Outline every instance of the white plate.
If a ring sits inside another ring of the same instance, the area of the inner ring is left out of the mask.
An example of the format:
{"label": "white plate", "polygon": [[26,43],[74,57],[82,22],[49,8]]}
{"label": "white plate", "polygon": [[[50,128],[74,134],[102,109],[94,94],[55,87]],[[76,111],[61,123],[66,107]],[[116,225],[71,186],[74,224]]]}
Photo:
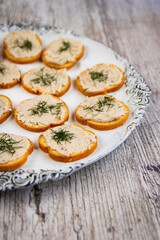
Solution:
{"label": "white plate", "polygon": [[[105,131],[98,131],[85,126],[85,128],[94,131],[98,138],[98,146],[95,152],[89,156],[79,161],[68,163],[63,163],[52,160],[48,155],[40,150],[38,144],[38,137],[41,133],[33,133],[23,129],[18,125],[16,123],[12,114],[7,121],[0,125],[0,132],[13,133],[27,136],[34,144],[34,152],[29,156],[27,161],[21,168],[11,172],[0,172],[0,190],[12,189],[24,187],[32,185],[52,179],[53,180],[57,180],[69,175],[75,171],[92,163],[100,159],[119,146],[129,135],[134,128],[140,121],[145,111],[146,107],[149,103],[150,95],[150,90],[140,75],[136,71],[133,66],[128,63],[128,61],[118,55],[111,49],[95,41],[83,36],[80,36],[68,30],[54,28],[47,26],[19,25],[0,25],[0,55],[3,56],[2,45],[4,37],[10,32],[23,29],[31,29],[39,35],[42,41],[44,48],[52,41],[60,37],[73,38],[81,40],[85,47],[85,52],[83,57],[79,60],[75,66],[68,70],[68,73],[71,78],[72,83],[69,90],[62,98],[68,106],[70,111],[70,115],[69,122],[73,123],[77,123],[74,114],[76,108],[86,97],[78,91],[75,82],[77,75],[78,75],[87,68],[89,68],[98,63],[111,63],[116,65],[124,71],[126,80],[124,86],[119,90],[112,94],[119,100],[128,105],[130,112],[127,122],[122,126],[113,130]],[[35,95],[28,93],[20,84],[10,89],[1,89],[0,94],[4,94],[10,98],[14,107],[21,101],[30,98],[35,97]],[[23,65],[18,65],[22,74],[31,69],[43,65],[41,61],[35,63]]]}

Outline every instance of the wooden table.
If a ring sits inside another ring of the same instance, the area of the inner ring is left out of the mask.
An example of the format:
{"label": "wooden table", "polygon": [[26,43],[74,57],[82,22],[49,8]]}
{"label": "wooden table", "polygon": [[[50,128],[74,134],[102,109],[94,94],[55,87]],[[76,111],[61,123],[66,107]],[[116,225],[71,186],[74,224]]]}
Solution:
{"label": "wooden table", "polygon": [[159,96],[160,82],[160,0],[93,0],[88,1],[82,0],[43,0],[22,1],[18,0],[0,0],[0,23],[16,23],[29,22],[54,25],[76,31],[105,44],[130,61],[142,75],[152,90],[151,102],[141,123],[124,143],[106,157],[67,178],[57,182],[50,182],[24,190],[9,191],[0,194],[0,239],[4,240],[57,239],[103,239],[132,239],[137,240],[160,239],[160,176],[159,145],[160,130],[159,123],[160,100]]}

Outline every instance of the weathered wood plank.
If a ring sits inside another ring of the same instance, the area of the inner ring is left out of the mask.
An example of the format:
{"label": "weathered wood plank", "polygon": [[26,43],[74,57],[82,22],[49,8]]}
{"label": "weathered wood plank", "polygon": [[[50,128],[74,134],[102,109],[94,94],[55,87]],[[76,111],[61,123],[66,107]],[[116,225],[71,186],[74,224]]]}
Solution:
{"label": "weathered wood plank", "polygon": [[159,79],[160,71],[159,65],[160,59],[160,46],[159,42],[160,36],[159,28],[160,24],[160,2],[156,0],[151,1],[147,0],[137,1],[100,0],[58,1],[45,0],[23,1],[17,0],[13,1],[3,0],[0,4],[0,23],[29,22],[54,25],[67,28],[88,36],[107,45],[129,60],[143,76],[152,90],[152,100],[146,115],[141,124],[123,144],[113,152],[101,160],[61,181],[42,184],[29,189],[0,193],[0,239],[56,239],[160,239],[160,172],[159,149],[160,130],[159,125],[159,95],[160,83]]}

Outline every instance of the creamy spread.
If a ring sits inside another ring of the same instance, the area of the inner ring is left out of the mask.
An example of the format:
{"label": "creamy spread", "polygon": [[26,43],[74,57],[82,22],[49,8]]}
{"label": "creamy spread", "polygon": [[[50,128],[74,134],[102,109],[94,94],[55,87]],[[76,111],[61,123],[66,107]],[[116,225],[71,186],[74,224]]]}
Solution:
{"label": "creamy spread", "polygon": [[66,131],[67,131],[73,135],[73,137],[71,140],[65,141],[58,143],[53,139],[53,133],[51,129],[49,129],[43,133],[43,137],[44,136],[48,146],[53,150],[59,153],[60,154],[67,156],[71,155],[71,154],[83,152],[90,149],[92,143],[97,141],[96,138],[95,134],[93,133],[88,132],[79,127],[75,126],[76,125],[66,123],[62,126],[59,126],[52,129],[57,132],[58,131],[62,129]]}
{"label": "creamy spread", "polygon": [[4,97],[0,96],[0,118],[6,113],[12,111],[11,105],[10,107],[8,100],[7,102],[6,99]]}
{"label": "creamy spread", "polygon": [[77,40],[73,39],[68,39],[60,38],[60,39],[53,41],[47,48],[43,53],[47,62],[52,63],[59,65],[63,65],[67,63],[74,62],[81,53],[82,51],[83,46],[81,42]]}
{"label": "creamy spread", "polygon": [[40,126],[46,126],[52,123],[53,123],[57,124],[62,122],[66,116],[67,112],[66,111],[66,107],[64,107],[64,102],[60,99],[55,98],[48,94],[43,94],[36,97],[35,98],[20,102],[16,107],[17,115],[17,119],[22,121],[24,123],[29,126],[33,126],[38,128]]}
{"label": "creamy spread", "polygon": [[[122,80],[123,75],[121,71],[115,66],[112,66],[112,67],[108,64],[104,64],[100,65],[95,65],[93,68],[89,69],[83,73],[79,75],[80,80],[80,84],[81,84],[84,90],[91,92],[95,92],[100,91],[115,85],[119,84]],[[99,73],[99,77],[98,75],[96,79],[96,73]]]}
{"label": "creamy spread", "polygon": [[[37,55],[41,52],[42,48],[42,47],[36,36],[32,31],[28,30],[21,30],[23,31],[18,31],[8,34],[4,40],[6,45],[7,45],[7,49],[10,54],[16,58],[26,58],[33,57]],[[28,43],[25,42],[27,41]]]}
{"label": "creamy spread", "polygon": [[44,68],[40,67],[29,71],[25,76],[24,74],[23,80],[24,84],[36,91],[37,90],[41,90],[42,92],[51,93],[53,94],[61,92],[68,84],[69,80],[66,69],[57,70],[53,68],[43,67]]}
{"label": "creamy spread", "polygon": [[5,84],[10,83],[15,81],[15,79],[21,80],[20,79],[20,72],[18,68],[15,64],[11,63],[8,61],[0,61],[0,84],[3,84],[1,83]]}
{"label": "creamy spread", "polygon": [[78,116],[83,118],[84,119],[102,123],[106,123],[114,121],[120,118],[124,115],[125,115],[126,111],[123,105],[123,104],[118,101],[113,99],[112,96],[106,95],[101,95],[93,97],[88,97],[80,104],[78,109],[76,113]]}
{"label": "creamy spread", "polygon": [[[14,161],[15,160],[18,158],[22,157],[27,151],[30,145],[30,143],[28,139],[26,137],[13,134],[0,134],[0,146],[4,147],[4,142],[3,144],[1,140],[2,138],[7,140],[9,138],[10,140],[10,138],[17,143],[13,144],[13,145],[11,144],[13,148],[11,153],[9,150],[8,152],[6,147],[4,152],[4,150],[0,150],[0,164],[3,164]],[[15,152],[13,154],[13,149],[14,149]]]}

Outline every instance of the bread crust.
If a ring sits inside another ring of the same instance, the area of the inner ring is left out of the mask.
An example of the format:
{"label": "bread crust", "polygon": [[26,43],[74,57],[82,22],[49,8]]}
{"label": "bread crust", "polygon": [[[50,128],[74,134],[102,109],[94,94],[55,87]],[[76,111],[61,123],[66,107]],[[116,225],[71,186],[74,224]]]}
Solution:
{"label": "bread crust", "polygon": [[[78,109],[79,109],[80,105],[76,108],[75,113],[76,118],[78,122],[84,125],[87,125],[97,130],[110,130],[118,127],[124,124],[127,120],[129,116],[129,110],[128,106],[123,103],[124,102],[119,101],[124,107],[126,112],[125,115],[124,115],[119,119],[108,123],[104,122],[105,123],[101,122],[99,122],[83,119],[85,118],[80,117],[77,113]],[[116,98],[112,96],[115,100],[116,100]]]}
{"label": "bread crust", "polygon": [[[68,107],[64,101],[62,100],[61,100],[64,104],[64,106],[66,110],[67,113],[65,117],[62,122],[61,122],[57,124],[52,123],[46,126],[38,126],[38,128],[36,124],[32,125],[34,126],[29,126],[20,120],[18,118],[18,112],[15,106],[14,112],[14,116],[16,121],[19,126],[29,131],[36,132],[41,132],[47,130],[48,128],[62,125],[69,119],[69,111]],[[23,101],[21,102],[23,102],[31,100],[32,99],[28,99]],[[59,101],[59,98],[54,96],[51,97],[58,99]]]}
{"label": "bread crust", "polygon": [[17,66],[20,75],[19,78],[14,79],[14,81],[7,83],[0,83],[0,89],[6,89],[11,88],[18,84],[20,82],[21,74],[21,73],[18,67]]}
{"label": "bread crust", "polygon": [[[3,42],[4,49],[6,57],[11,61],[15,63],[22,64],[26,64],[35,62],[39,60],[41,56],[42,50],[42,43],[38,35],[34,33],[34,34],[36,37],[41,46],[41,50],[36,56],[23,58],[17,58],[12,55],[9,53],[7,43],[6,45],[5,40],[6,38],[9,34],[6,36]],[[11,32],[10,34],[12,34]]]}
{"label": "bread crust", "polygon": [[[123,75],[120,83],[118,84],[116,84],[108,88],[104,88],[103,90],[93,92],[89,91],[85,90],[87,91],[85,91],[82,85],[81,84],[79,75],[78,78],[77,76],[76,83],[78,88],[81,93],[87,96],[94,96],[102,94],[107,94],[105,93],[113,92],[118,90],[123,86],[125,79],[124,73],[120,68],[113,64],[108,65],[111,67],[115,67],[119,69],[118,70],[122,72]],[[80,75],[81,75],[88,71],[89,70],[93,69],[91,67],[90,69],[86,69],[86,70],[80,73]],[[104,65],[102,64],[96,64],[99,65]]]}
{"label": "bread crust", "polygon": [[3,164],[0,164],[0,171],[10,171],[16,169],[20,167],[26,162],[28,157],[33,151],[33,143],[27,138],[30,144],[29,147],[26,152],[22,157],[18,158],[15,160],[14,161]]}
{"label": "bread crust", "polygon": [[[50,158],[52,158],[54,160],[61,162],[66,162],[64,163],[76,161],[86,157],[92,153],[94,152],[94,151],[97,147],[97,138],[95,134],[96,140],[96,142],[93,142],[90,147],[90,149],[85,150],[85,151],[70,155],[71,156],[67,156],[60,154],[57,152],[51,149],[47,144],[45,140],[45,138],[42,133],[38,138],[39,145],[42,151],[43,151],[49,154]],[[93,134],[93,132],[85,129],[82,127],[76,124],[72,124],[84,130],[85,131]]]}
{"label": "bread crust", "polygon": [[11,110],[6,112],[6,113],[3,114],[0,118],[0,124],[1,124],[11,115],[12,111],[12,103],[10,99],[6,96],[2,95],[0,95],[1,98],[2,96],[5,100],[5,102],[6,100],[11,108]]}
{"label": "bread crust", "polygon": [[32,69],[30,70],[23,74],[23,75],[21,79],[22,87],[23,85],[24,89],[33,94],[37,94],[39,95],[43,93],[51,94],[51,95],[59,97],[65,94],[69,89],[71,85],[71,80],[69,76],[68,77],[68,83],[65,88],[62,88],[64,89],[60,92],[53,93],[51,92],[41,91],[43,90],[36,88],[38,89],[33,89],[33,88],[25,84],[24,79],[25,75],[26,75],[34,69]]}
{"label": "bread crust", "polygon": [[42,53],[42,57],[41,57],[44,64],[49,67],[58,69],[62,69],[64,68],[69,69],[76,64],[76,63],[84,54],[84,49],[85,49],[83,45],[81,53],[77,56],[76,57],[75,61],[62,65],[60,65],[48,62],[47,61],[45,57],[45,51],[47,51],[50,46],[50,44]]}

